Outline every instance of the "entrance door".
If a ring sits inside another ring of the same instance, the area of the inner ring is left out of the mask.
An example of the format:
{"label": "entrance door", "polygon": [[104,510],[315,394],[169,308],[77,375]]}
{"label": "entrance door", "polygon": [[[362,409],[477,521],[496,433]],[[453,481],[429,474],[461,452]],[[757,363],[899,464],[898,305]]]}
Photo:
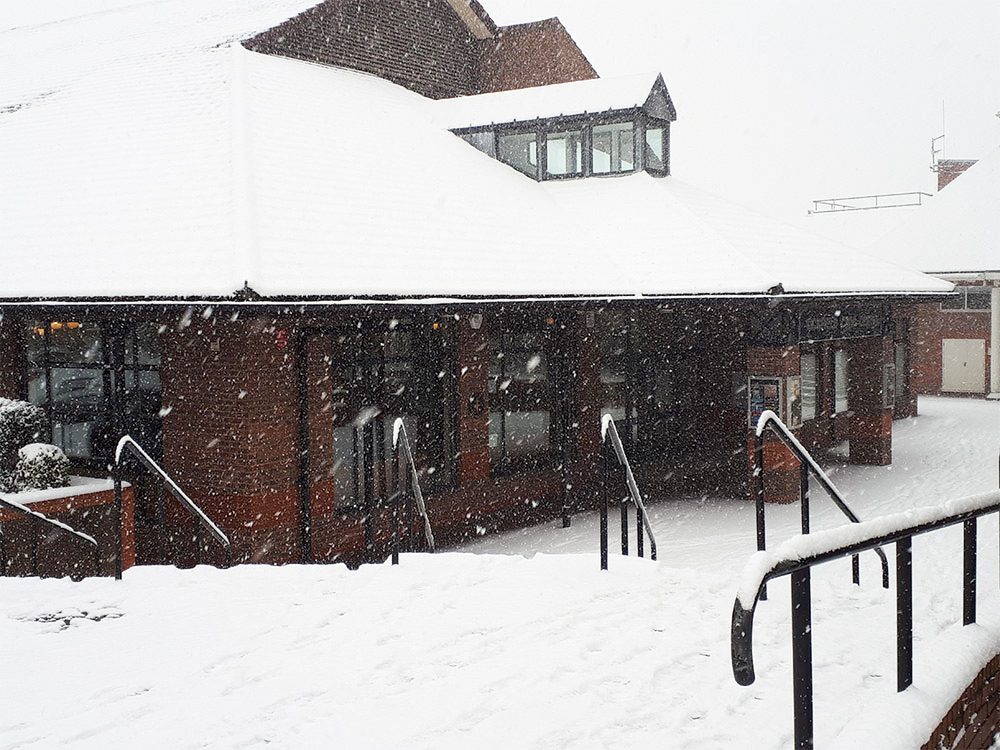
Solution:
{"label": "entrance door", "polygon": [[972,393],[985,393],[985,341],[981,339],[944,339],[942,343],[942,391],[947,392]]}
{"label": "entrance door", "polygon": [[[361,523],[367,559],[375,558],[390,530],[379,522],[378,509],[393,492],[392,424],[398,416],[404,420],[424,493],[450,486],[453,475],[451,457],[455,454],[454,409],[454,357],[446,324],[433,320],[422,323],[405,320],[369,322],[347,329],[322,331],[311,336],[308,393],[310,428],[309,481],[314,523],[317,527]],[[337,538],[324,543],[324,550],[336,545]]]}

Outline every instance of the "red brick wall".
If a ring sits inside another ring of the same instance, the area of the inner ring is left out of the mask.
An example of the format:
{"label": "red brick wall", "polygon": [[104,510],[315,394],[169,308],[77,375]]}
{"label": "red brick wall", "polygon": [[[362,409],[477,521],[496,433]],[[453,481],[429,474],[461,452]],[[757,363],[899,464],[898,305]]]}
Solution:
{"label": "red brick wall", "polygon": [[32,509],[93,537],[98,543],[98,560],[94,558],[93,548],[67,534],[52,532],[49,528],[10,511],[0,511],[0,520],[3,524],[3,565],[6,575],[31,576],[36,572],[33,563],[37,558],[37,574],[43,577],[79,577],[97,575],[114,576],[118,535],[121,535],[123,571],[135,565],[135,508],[133,487],[125,486],[122,495],[122,522],[119,527],[114,507],[114,491],[108,490],[31,503]]}
{"label": "red brick wall", "polygon": [[552,18],[547,20],[504,27],[499,29],[495,40],[481,42],[482,51],[479,66],[479,89],[484,92],[514,89],[597,78],[597,73],[558,19]]}
{"label": "red brick wall", "polygon": [[944,747],[950,750],[985,750],[993,745],[994,738],[1000,731],[1000,654],[988,662],[948,712],[923,746],[921,750],[939,750]]}
{"label": "red brick wall", "polygon": [[892,431],[892,410],[884,406],[883,391],[883,366],[893,361],[893,342],[889,337],[859,339],[845,343],[848,353],[848,402],[850,414],[850,422],[848,434],[851,463],[874,465],[887,465],[891,463]]}
{"label": "red brick wall", "polygon": [[[297,524],[297,393],[292,347],[278,349],[275,323],[269,319],[200,318],[196,313],[189,326],[173,325],[161,337],[162,403],[166,411],[163,427],[166,468],[191,497],[234,538],[238,558],[260,561],[288,561],[298,559]],[[174,502],[166,503],[172,523],[191,523]],[[295,334],[288,326],[289,342]]]}
{"label": "red brick wall", "polygon": [[[941,310],[939,304],[927,304],[917,307],[912,319],[911,374],[911,386],[915,393],[937,395],[941,393],[942,375],[942,339],[982,339],[988,352],[990,345],[990,311],[953,311]],[[990,380],[990,357],[987,358],[984,392]]]}
{"label": "red brick wall", "polygon": [[970,167],[976,163],[976,160],[942,160],[938,162],[938,182],[937,189],[940,191],[963,173]]}
{"label": "red brick wall", "polygon": [[[799,464],[797,458],[772,434],[766,432],[764,445],[765,479],[765,500],[769,502],[787,503],[799,500]],[[781,347],[750,347],[747,351],[747,364],[749,376],[761,376],[789,377],[800,374],[800,349],[798,345]],[[747,474],[752,476],[755,447],[755,430],[747,429]]]}

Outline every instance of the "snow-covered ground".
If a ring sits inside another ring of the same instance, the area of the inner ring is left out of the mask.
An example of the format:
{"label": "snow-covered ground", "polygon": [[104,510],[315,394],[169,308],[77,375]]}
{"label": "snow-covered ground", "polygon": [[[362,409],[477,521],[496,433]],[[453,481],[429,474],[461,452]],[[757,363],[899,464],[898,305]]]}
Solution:
{"label": "snow-covered ground", "polygon": [[[176,570],[145,568],[128,571],[123,582],[4,579],[0,584],[0,656],[6,688],[0,712],[0,747],[341,747],[362,748],[571,747],[789,747],[791,740],[788,585],[779,580],[758,610],[755,648],[758,682],[745,689],[734,684],[729,663],[729,618],[741,570],[753,547],[753,516],[740,501],[686,500],[653,505],[660,562],[613,556],[609,572],[598,571],[595,519],[578,515],[569,531],[553,525],[485,540],[450,554],[404,556],[400,567],[369,566],[350,573],[342,566]],[[851,586],[849,562],[834,563],[813,572],[813,601],[817,747],[917,747],[989,655],[1000,649],[996,518],[980,523],[980,625],[961,628],[961,533],[953,528],[915,540],[915,685],[901,696],[895,693],[894,592],[881,590],[872,554],[863,559],[863,587]],[[894,468],[836,468],[832,475],[862,517],[996,488],[1000,403],[924,398],[921,417],[897,424]],[[769,508],[770,531],[775,542],[794,531],[798,508]],[[840,523],[817,490],[813,515],[816,529]]]}

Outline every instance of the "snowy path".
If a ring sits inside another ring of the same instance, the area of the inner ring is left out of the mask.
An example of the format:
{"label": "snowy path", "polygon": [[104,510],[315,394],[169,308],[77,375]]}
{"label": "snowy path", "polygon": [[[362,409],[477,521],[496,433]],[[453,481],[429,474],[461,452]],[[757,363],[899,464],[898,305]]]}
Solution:
{"label": "snowy path", "polygon": [[[554,550],[578,543],[582,554],[405,556],[399,568],[369,566],[350,573],[343,566],[129,571],[124,581],[0,581],[0,660],[6,688],[0,710],[0,748],[99,747],[189,748],[326,747],[374,748],[789,747],[791,739],[788,585],[777,581],[758,613],[756,631],[757,684],[743,689],[732,680],[729,658],[729,618],[739,572],[752,545],[752,518],[743,507],[686,503],[656,506],[663,553],[661,563],[613,557],[608,573],[597,571],[596,537],[581,517],[572,528],[507,535],[503,549],[517,553],[532,537]],[[813,588],[817,747],[910,747],[924,740],[942,712],[1000,642],[996,518],[980,522],[980,625],[961,629],[961,532],[953,528],[915,541],[915,686],[900,696],[895,693],[894,593],[879,588],[874,561],[867,560],[864,587],[853,587],[847,561],[816,569]],[[927,400],[919,420],[899,426],[895,477],[902,477],[900,493],[860,492],[867,478],[885,484],[886,469],[843,469],[834,476],[864,515],[994,487],[1000,404]],[[930,441],[953,448],[952,454],[921,447]],[[789,508],[784,524],[792,531],[798,509]],[[693,538],[712,530],[712,545]]]}
{"label": "snowy path", "polygon": [[[921,397],[919,417],[894,423],[894,463],[890,468],[823,464],[851,507],[863,520],[908,508],[937,504],[950,498],[988,491],[998,487],[998,456],[1000,452],[1000,402]],[[753,504],[731,499],[701,498],[653,502],[647,507],[658,543],[659,560],[669,565],[723,573],[742,566],[755,549]],[[562,529],[560,521],[489,537],[460,547],[460,551],[529,555],[538,552],[564,553],[569,552],[596,553],[598,541],[598,514],[576,514],[571,529]],[[767,507],[768,546],[799,532],[799,504]],[[814,480],[812,484],[811,520],[814,531],[840,525],[846,521]],[[617,516],[612,514],[612,539],[617,539]],[[875,572],[878,564],[867,555]]]}

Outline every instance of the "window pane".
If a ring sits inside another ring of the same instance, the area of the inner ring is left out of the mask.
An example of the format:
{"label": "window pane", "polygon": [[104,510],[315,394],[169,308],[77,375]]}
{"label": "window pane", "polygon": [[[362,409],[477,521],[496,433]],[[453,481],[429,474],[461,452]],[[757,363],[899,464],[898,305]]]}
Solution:
{"label": "window pane", "polygon": [[45,361],[44,341],[47,324],[44,322],[36,321],[29,324],[25,331],[25,342],[27,361],[29,365],[40,367],[44,367]]}
{"label": "window pane", "polygon": [[519,411],[506,413],[504,421],[505,427],[505,447],[507,455],[510,458],[535,454],[546,451],[549,446],[549,432],[550,416],[548,411]]}
{"label": "window pane", "polygon": [[664,146],[664,128],[647,128],[646,131],[644,157],[645,168],[648,170],[659,171],[665,171]]}
{"label": "window pane", "polygon": [[99,326],[94,323],[83,323],[75,321],[54,321],[50,323],[49,360],[51,364],[91,364],[100,365],[103,361]]}
{"label": "window pane", "polygon": [[593,126],[593,146],[592,150],[593,170],[594,174],[606,174],[632,171],[634,167],[635,140],[634,135],[634,122],[628,122]]}
{"label": "window pane", "polygon": [[56,367],[51,370],[52,400],[53,442],[62,448],[68,457],[89,458],[102,455],[106,446],[101,444],[101,437],[109,426],[105,413],[103,371],[99,369],[70,368]]}
{"label": "window pane", "polygon": [[944,310],[959,310],[964,309],[964,290],[956,288],[954,296],[950,296],[941,302],[941,308]]}
{"label": "window pane", "polygon": [[846,351],[842,350],[836,350],[834,354],[835,384],[835,413],[841,413],[847,411],[849,407],[848,402],[848,357]]}
{"label": "window pane", "polygon": [[494,131],[482,131],[478,132],[466,133],[460,135],[461,138],[469,143],[482,152],[492,157],[496,157],[496,140]]}
{"label": "window pane", "polygon": [[355,443],[357,430],[349,423],[333,428],[333,454],[334,458],[333,477],[335,506],[339,508],[354,505],[360,502],[356,492],[355,481],[356,447]]}
{"label": "window pane", "polygon": [[800,359],[801,387],[801,416],[803,422],[816,418],[816,393],[817,389],[816,372],[816,354],[803,354]]}
{"label": "window pane", "polygon": [[155,323],[139,324],[136,329],[136,337],[138,348],[138,365],[159,366],[160,362],[160,352],[158,336],[159,324]]}
{"label": "window pane", "polygon": [[504,458],[503,443],[503,413],[494,411],[489,413],[489,424],[488,443],[490,460],[493,465],[497,465]]}
{"label": "window pane", "polygon": [[498,159],[531,177],[537,178],[538,171],[537,146],[537,137],[535,133],[525,133],[521,134],[505,134],[500,136],[498,143]]}
{"label": "window pane", "polygon": [[28,402],[45,406],[47,399],[47,388],[44,370],[34,369],[30,369],[28,373]]}
{"label": "window pane", "polygon": [[546,142],[547,174],[558,176],[582,174],[582,130],[564,132],[548,134]]}
{"label": "window pane", "polygon": [[907,383],[907,373],[908,367],[907,346],[905,342],[900,341],[895,343],[895,396],[898,401],[904,401],[908,398]]}
{"label": "window pane", "polygon": [[991,306],[991,288],[987,287],[970,287],[966,289],[967,309],[974,310],[990,310]]}

